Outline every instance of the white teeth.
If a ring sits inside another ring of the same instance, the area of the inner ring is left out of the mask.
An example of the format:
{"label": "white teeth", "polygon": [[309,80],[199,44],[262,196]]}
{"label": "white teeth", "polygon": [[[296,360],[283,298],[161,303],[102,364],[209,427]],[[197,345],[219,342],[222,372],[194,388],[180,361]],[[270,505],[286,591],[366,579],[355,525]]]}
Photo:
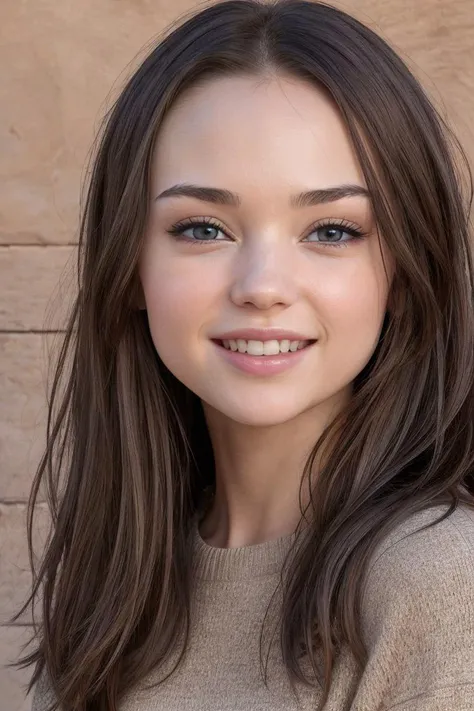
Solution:
{"label": "white teeth", "polygon": [[223,340],[223,345],[226,349],[243,353],[247,353],[254,356],[269,355],[277,355],[280,353],[294,352],[303,349],[308,343],[308,341],[291,341],[286,339],[280,341],[276,340],[265,341],[237,339]]}
{"label": "white teeth", "polygon": [[280,343],[276,340],[267,341],[262,343],[263,349],[263,355],[276,355],[280,353]]}
{"label": "white teeth", "polygon": [[264,354],[264,345],[262,341],[248,340],[246,351],[249,355],[260,356]]}

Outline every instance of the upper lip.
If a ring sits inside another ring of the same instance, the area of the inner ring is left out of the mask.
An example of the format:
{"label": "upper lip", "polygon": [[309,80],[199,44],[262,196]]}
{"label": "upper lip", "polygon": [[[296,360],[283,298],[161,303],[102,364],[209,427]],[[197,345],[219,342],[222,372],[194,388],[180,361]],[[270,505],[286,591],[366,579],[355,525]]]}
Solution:
{"label": "upper lip", "polygon": [[244,329],[237,329],[223,333],[213,337],[214,340],[237,340],[237,339],[262,341],[275,340],[282,341],[280,340],[299,341],[316,340],[297,332],[278,328],[246,328]]}

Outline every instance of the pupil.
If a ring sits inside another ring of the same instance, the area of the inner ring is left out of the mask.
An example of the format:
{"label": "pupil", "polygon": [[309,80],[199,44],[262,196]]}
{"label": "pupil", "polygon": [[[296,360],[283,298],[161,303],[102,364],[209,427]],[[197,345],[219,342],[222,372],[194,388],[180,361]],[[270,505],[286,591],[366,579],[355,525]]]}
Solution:
{"label": "pupil", "polygon": [[199,239],[205,239],[210,236],[208,231],[216,230],[216,228],[211,226],[202,226],[195,228],[196,231],[201,230],[202,230],[206,233],[203,235],[196,234],[196,238]]}
{"label": "pupil", "polygon": [[339,233],[343,231],[342,230],[333,228],[326,228],[326,232],[330,238],[334,236],[335,233]]}

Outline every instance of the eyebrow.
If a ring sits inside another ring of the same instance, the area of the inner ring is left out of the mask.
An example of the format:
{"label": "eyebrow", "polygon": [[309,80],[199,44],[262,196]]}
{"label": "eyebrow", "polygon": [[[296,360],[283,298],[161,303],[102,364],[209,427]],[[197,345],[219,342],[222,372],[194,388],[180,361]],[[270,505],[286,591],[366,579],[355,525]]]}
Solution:
{"label": "eyebrow", "polygon": [[[165,190],[157,196],[155,200],[171,197],[189,197],[211,203],[239,207],[242,203],[241,197],[237,194],[225,189],[201,186],[190,184],[177,184]],[[333,202],[349,197],[362,196],[370,199],[370,193],[365,187],[353,184],[347,184],[324,189],[316,189],[290,196],[290,207],[304,207]]]}

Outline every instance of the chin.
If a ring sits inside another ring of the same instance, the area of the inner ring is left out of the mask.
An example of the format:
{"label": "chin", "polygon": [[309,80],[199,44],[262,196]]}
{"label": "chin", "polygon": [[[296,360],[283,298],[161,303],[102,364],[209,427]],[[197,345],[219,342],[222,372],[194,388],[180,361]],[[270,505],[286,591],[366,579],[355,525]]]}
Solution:
{"label": "chin", "polygon": [[264,405],[260,402],[257,406],[247,405],[244,407],[232,407],[214,406],[212,407],[230,420],[243,425],[255,427],[268,427],[281,425],[294,419],[304,411],[304,409],[298,410],[286,407],[271,407]]}

